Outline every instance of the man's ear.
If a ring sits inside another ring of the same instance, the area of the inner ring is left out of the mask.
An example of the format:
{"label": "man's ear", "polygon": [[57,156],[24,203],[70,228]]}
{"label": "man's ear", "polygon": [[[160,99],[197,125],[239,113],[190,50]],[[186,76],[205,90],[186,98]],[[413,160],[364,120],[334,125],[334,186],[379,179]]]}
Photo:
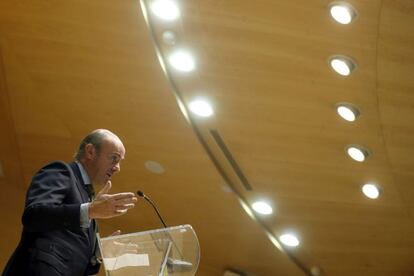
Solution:
{"label": "man's ear", "polygon": [[90,144],[85,145],[85,157],[90,160],[94,159],[96,154],[96,150],[94,146],[95,145],[88,143]]}

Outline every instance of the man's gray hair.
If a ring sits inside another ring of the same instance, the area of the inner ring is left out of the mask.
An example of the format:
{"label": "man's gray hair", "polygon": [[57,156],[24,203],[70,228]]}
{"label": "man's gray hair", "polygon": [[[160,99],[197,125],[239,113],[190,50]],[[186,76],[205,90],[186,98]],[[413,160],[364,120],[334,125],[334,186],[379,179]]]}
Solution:
{"label": "man's gray hair", "polygon": [[78,150],[75,154],[74,158],[78,161],[84,156],[85,152],[85,146],[88,144],[92,144],[96,149],[99,154],[100,150],[103,141],[111,134],[113,134],[109,131],[104,129],[99,129],[92,132],[85,137],[81,142],[79,146]]}

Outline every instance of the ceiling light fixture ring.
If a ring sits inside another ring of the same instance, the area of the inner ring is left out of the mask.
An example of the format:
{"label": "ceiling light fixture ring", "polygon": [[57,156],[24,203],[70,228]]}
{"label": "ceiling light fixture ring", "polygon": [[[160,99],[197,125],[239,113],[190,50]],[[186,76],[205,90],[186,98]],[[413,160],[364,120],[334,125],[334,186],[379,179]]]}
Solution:
{"label": "ceiling light fixture ring", "polygon": [[357,144],[350,144],[345,147],[345,151],[349,157],[355,161],[359,162],[363,162],[367,160],[368,158],[372,156],[372,151],[365,147],[361,145]]}
{"label": "ceiling light fixture ring", "polygon": [[356,121],[361,114],[359,107],[352,103],[346,102],[340,102],[335,105],[335,107],[337,112],[340,117],[349,122],[353,122]]}
{"label": "ceiling light fixture ring", "polygon": [[333,71],[342,76],[346,77],[350,75],[357,69],[357,65],[356,61],[352,58],[348,56],[339,54],[336,54],[329,57],[328,62],[328,63]]}
{"label": "ceiling light fixture ring", "polygon": [[382,187],[380,185],[373,183],[369,182],[371,183],[367,183],[361,186],[361,189],[363,193],[367,198],[372,199],[377,199],[382,195],[383,191]]}
{"label": "ceiling light fixture ring", "polygon": [[336,22],[342,25],[347,25],[353,23],[358,17],[358,13],[356,9],[349,3],[344,1],[334,1],[329,4],[328,8],[331,16],[335,21]]}

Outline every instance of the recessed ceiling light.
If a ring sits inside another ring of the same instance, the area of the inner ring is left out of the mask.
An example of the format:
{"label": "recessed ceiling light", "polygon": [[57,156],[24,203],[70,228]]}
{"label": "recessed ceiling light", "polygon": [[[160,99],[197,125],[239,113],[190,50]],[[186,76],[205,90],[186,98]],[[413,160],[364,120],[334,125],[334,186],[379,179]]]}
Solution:
{"label": "recessed ceiling light", "polygon": [[272,208],[268,203],[262,201],[258,201],[252,204],[252,208],[258,213],[261,214],[268,215],[273,213],[273,209]]}
{"label": "recessed ceiling light", "polygon": [[360,115],[360,111],[359,110],[355,105],[348,103],[338,103],[336,106],[337,112],[344,120],[352,122],[356,120],[356,118]]}
{"label": "recessed ceiling light", "polygon": [[160,164],[158,162],[149,160],[150,161],[146,161],[145,164],[146,169],[154,173],[159,174],[163,174],[165,171],[164,167]]}
{"label": "recessed ceiling light", "polygon": [[191,54],[185,51],[177,51],[170,55],[169,59],[169,63],[176,69],[180,71],[187,72],[192,71],[195,67],[195,63],[193,58]]}
{"label": "recessed ceiling light", "polygon": [[330,13],[334,20],[341,24],[348,24],[352,22],[355,18],[357,14],[356,11],[350,4],[342,2],[335,2],[337,3],[332,3],[330,6]]}
{"label": "recessed ceiling light", "polygon": [[291,234],[287,233],[289,234],[284,234],[279,237],[280,241],[284,244],[291,247],[295,247],[299,245],[299,243],[300,243],[298,239],[295,235]]}
{"label": "recessed ceiling light", "polygon": [[358,145],[350,145],[346,147],[346,151],[351,158],[356,161],[361,162],[365,161],[368,156],[370,155],[370,151],[362,146]]}
{"label": "recessed ceiling light", "polygon": [[333,70],[337,73],[343,76],[349,76],[356,68],[356,63],[350,58],[346,56],[340,55],[335,55],[330,58],[330,64]]}
{"label": "recessed ceiling light", "polygon": [[174,1],[168,0],[156,0],[152,2],[151,6],[150,6],[153,13],[160,18],[167,21],[171,21],[176,19],[180,16],[180,12],[178,7]]}
{"label": "recessed ceiling light", "polygon": [[200,99],[199,100],[195,100],[190,103],[189,106],[190,110],[195,114],[202,117],[209,117],[213,114],[213,110],[211,106],[207,101]]}
{"label": "recessed ceiling light", "polygon": [[365,196],[366,196],[371,199],[377,199],[379,196],[382,190],[381,189],[378,185],[374,184],[365,184],[364,186],[363,184],[362,190]]}

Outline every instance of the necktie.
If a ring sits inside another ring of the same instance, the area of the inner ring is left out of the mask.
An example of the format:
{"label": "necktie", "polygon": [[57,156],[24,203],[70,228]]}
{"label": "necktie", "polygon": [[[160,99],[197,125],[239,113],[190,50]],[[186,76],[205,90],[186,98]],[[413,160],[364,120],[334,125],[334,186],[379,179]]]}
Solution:
{"label": "necktie", "polygon": [[[90,227],[89,228],[89,236],[90,236],[92,240],[91,247],[93,254],[91,261],[96,264],[96,257],[95,255],[97,250],[96,249],[96,234],[98,231],[98,227],[97,223],[95,219],[94,218],[91,222],[92,226]],[[89,197],[89,200],[92,201],[95,199],[95,192],[92,184],[85,184],[85,188]]]}
{"label": "necktie", "polygon": [[90,201],[93,201],[95,198],[95,192],[92,184],[86,184],[85,187],[89,197]]}

